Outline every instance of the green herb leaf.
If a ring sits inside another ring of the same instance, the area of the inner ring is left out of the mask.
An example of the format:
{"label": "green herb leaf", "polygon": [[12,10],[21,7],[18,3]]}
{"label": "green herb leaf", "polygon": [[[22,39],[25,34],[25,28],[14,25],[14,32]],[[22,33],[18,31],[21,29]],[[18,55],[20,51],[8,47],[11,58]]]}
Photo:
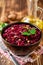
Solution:
{"label": "green herb leaf", "polygon": [[27,35],[27,36],[31,35],[31,33],[25,32],[23,32],[22,35]]}
{"label": "green herb leaf", "polygon": [[7,23],[3,23],[2,26],[3,27],[7,26],[8,24]]}
{"label": "green herb leaf", "polygon": [[30,32],[31,34],[35,34],[36,32],[35,28],[32,28],[32,29],[27,32]]}
{"label": "green herb leaf", "polygon": [[0,33],[2,30],[2,25],[0,25]]}
{"label": "green herb leaf", "polygon": [[0,33],[4,27],[8,25],[7,23],[0,23]]}
{"label": "green herb leaf", "polygon": [[22,35],[27,35],[28,36],[32,34],[35,34],[36,32],[35,28],[30,29],[32,30],[28,30],[28,32],[22,32]]}

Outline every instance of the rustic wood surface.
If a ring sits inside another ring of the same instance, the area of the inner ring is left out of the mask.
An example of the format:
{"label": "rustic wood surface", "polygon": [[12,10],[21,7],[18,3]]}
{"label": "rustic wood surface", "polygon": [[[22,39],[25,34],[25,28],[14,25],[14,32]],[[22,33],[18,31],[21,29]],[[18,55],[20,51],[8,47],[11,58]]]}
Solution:
{"label": "rustic wood surface", "polygon": [[[39,3],[38,5],[43,8],[43,0],[39,0],[38,4]],[[7,46],[14,54],[14,50],[16,50],[12,47],[7,45]],[[43,44],[43,35],[40,43],[42,46]],[[26,65],[31,65],[27,63]],[[1,5],[0,4],[0,6],[1,6]],[[0,12],[1,12],[1,11],[0,10]]]}

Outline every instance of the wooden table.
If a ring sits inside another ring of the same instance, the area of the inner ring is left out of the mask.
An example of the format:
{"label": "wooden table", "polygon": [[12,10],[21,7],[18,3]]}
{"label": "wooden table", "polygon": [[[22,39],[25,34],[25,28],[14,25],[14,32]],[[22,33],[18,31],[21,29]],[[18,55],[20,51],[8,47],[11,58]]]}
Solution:
{"label": "wooden table", "polygon": [[[14,53],[15,53],[15,49],[12,47],[8,45],[5,45]],[[40,0],[39,3],[40,3],[39,6],[43,8],[43,3],[41,5],[41,1],[42,3],[43,1],[43,0]],[[43,47],[43,35],[40,43],[40,45],[42,45]],[[25,65],[36,65],[34,64],[28,63]],[[1,42],[0,44],[0,48],[2,46]],[[1,40],[1,39],[0,38],[0,40]],[[42,63],[42,65],[43,65],[43,64]]]}

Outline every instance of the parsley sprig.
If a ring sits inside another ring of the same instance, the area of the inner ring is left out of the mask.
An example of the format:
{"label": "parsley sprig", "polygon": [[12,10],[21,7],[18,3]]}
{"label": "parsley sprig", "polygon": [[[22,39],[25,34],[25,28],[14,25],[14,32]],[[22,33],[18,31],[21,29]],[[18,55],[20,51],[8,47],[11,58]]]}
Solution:
{"label": "parsley sprig", "polygon": [[31,28],[33,29],[26,31],[28,32],[22,32],[22,36],[23,35],[31,36],[29,35],[34,34],[36,33],[36,29],[35,28]]}

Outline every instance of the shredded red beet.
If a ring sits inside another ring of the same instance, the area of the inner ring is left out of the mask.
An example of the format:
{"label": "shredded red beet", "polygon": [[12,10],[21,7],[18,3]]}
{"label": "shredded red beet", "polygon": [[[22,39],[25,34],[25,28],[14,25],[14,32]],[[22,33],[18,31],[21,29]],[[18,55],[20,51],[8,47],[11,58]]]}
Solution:
{"label": "shredded red beet", "polygon": [[[6,29],[3,34],[4,39],[8,42],[10,43],[8,44],[13,44],[19,46],[25,46],[36,43],[38,41],[39,41],[41,33],[39,29],[29,25],[30,24],[26,25],[28,24],[16,24],[15,26],[15,24],[11,26]],[[32,34],[28,36],[22,35],[22,32],[28,32],[26,31],[33,28],[35,28],[36,32],[35,34]]]}

